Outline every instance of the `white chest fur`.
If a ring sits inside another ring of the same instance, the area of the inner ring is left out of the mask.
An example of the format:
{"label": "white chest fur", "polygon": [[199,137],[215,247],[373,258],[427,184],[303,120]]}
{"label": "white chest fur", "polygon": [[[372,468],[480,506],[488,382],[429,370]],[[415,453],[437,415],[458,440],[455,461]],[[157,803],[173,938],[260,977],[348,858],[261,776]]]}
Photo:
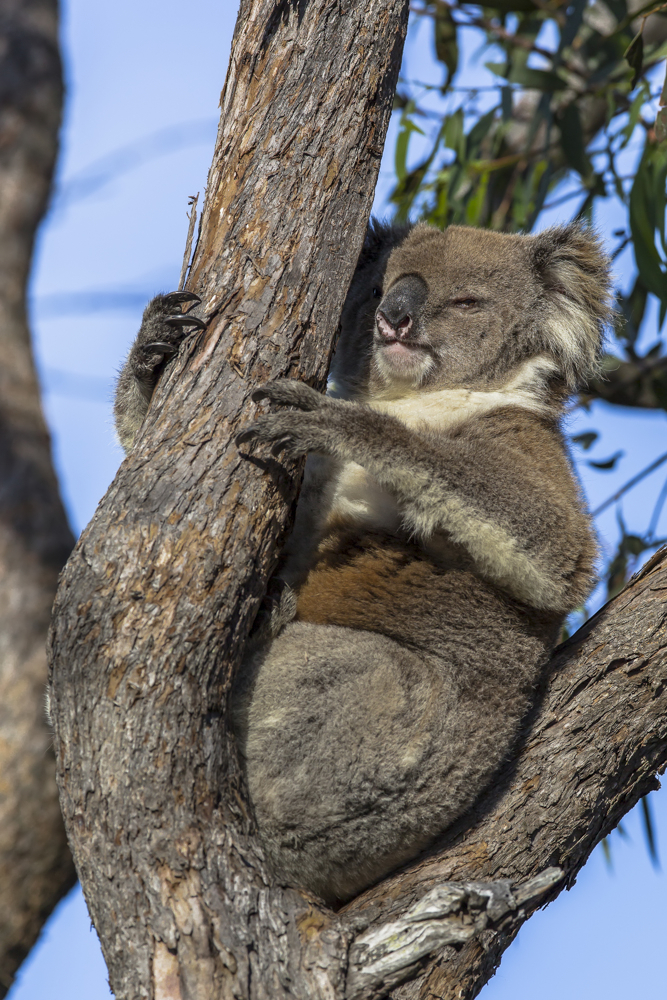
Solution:
{"label": "white chest fur", "polygon": [[[492,391],[478,391],[466,389],[446,389],[427,392],[416,390],[411,394],[392,399],[376,399],[368,402],[370,408],[394,417],[412,429],[426,428],[446,433],[469,419],[509,406],[517,406],[539,412],[545,409],[539,394],[545,375],[554,368],[551,359],[537,357],[525,363],[504,386]],[[328,474],[329,480],[322,492],[321,513],[325,524],[342,520],[356,526],[391,532],[397,532],[401,525],[401,513],[395,498],[384,491],[374,479],[357,463],[349,462],[342,464],[329,459]]]}

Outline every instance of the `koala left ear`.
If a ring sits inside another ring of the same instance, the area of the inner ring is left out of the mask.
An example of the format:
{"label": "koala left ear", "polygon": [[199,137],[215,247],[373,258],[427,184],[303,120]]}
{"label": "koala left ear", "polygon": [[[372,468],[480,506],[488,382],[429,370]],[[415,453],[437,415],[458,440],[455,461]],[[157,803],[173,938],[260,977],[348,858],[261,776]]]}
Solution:
{"label": "koala left ear", "polygon": [[596,232],[580,223],[575,222],[566,226],[547,229],[535,237],[530,237],[533,265],[544,288],[543,311],[539,319],[546,347],[559,361],[563,376],[571,389],[580,388],[598,373],[605,329],[613,315],[610,261]]}

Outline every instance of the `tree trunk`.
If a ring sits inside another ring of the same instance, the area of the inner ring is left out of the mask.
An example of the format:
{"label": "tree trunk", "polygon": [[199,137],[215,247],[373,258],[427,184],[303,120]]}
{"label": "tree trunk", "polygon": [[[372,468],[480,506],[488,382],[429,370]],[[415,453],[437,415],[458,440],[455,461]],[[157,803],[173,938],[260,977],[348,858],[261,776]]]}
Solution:
{"label": "tree trunk", "polygon": [[331,0],[244,0],[239,16],[199,240],[189,280],[210,323],[204,337],[195,336],[158,392],[139,440],[79,543],[62,579],[52,628],[52,692],[61,801],[77,865],[118,1000],[346,999],[475,995],[530,912],[574,876],[596,842],[652,784],[667,755],[664,597],[667,569],[659,557],[557,655],[528,741],[483,803],[426,856],[334,914],[306,895],[269,884],[227,722],[228,686],[284,537],[298,470],[270,461],[240,459],[232,442],[236,429],[253,411],[249,393],[261,381],[288,374],[322,386],[337,320],[365,228],[400,59],[408,7],[385,0],[360,0],[344,12]]}
{"label": "tree trunk", "polygon": [[332,917],[293,891],[269,889],[226,722],[228,685],[283,541],[298,482],[277,463],[245,462],[232,444],[235,430],[253,410],[249,393],[266,379],[288,374],[324,386],[337,322],[365,232],[397,80],[408,14],[408,0],[365,0],[344,4],[334,0],[243,0],[237,23],[214,157],[189,285],[200,294],[209,324],[204,342],[179,362],[156,396],[146,428],[79,543],[61,582],[53,630],[53,705],[61,800],[82,886],[107,959],[112,987],[118,998],[296,997],[341,995],[346,938]]}
{"label": "tree trunk", "polygon": [[73,544],[60,499],[51,461],[50,443],[42,412],[26,317],[26,287],[36,230],[47,206],[56,155],[63,92],[58,43],[57,0],[1,0],[0,9],[0,335],[2,358],[0,369],[0,740],[0,998],[7,992],[17,968],[37,937],[43,922],[75,878],[58,802],[51,739],[43,712],[46,675],[45,639],[58,574]]}

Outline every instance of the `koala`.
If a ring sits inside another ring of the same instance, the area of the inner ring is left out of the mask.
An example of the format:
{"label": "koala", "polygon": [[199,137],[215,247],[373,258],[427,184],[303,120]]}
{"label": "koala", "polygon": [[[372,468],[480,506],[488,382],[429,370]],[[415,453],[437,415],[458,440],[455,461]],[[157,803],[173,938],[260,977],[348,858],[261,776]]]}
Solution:
{"label": "koala", "polygon": [[[609,262],[595,234],[575,223],[528,237],[453,226],[443,231],[421,224],[401,229],[372,221],[348,295],[326,396],[299,382],[278,379],[254,393],[272,409],[253,418],[236,440],[241,450],[266,448],[289,459],[308,455],[293,531],[277,574],[282,590],[265,622],[257,627],[232,695],[234,723],[262,843],[277,879],[338,905],[415,857],[468,811],[513,752],[565,616],[583,602],[594,584],[596,542],[560,427],[566,401],[597,369],[610,306]],[[152,301],[119,382],[116,413],[121,441],[129,448],[159,371],[187,320],[164,318],[173,301],[167,296]]]}

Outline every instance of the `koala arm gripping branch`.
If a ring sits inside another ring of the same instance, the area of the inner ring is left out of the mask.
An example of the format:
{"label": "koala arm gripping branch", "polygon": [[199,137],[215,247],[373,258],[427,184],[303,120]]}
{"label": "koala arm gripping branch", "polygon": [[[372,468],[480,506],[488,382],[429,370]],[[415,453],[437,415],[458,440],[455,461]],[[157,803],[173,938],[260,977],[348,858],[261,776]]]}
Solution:
{"label": "koala arm gripping branch", "polygon": [[202,328],[206,325],[198,318],[182,312],[173,311],[189,303],[198,304],[201,300],[193,292],[179,291],[154,297],[145,309],[140,329],[118,378],[114,404],[114,417],[119,440],[125,452],[129,452],[146,415],[157,383],[168,361],[175,356],[189,328]]}
{"label": "koala arm gripping branch", "polygon": [[271,443],[273,454],[282,452],[291,458],[311,451],[358,464],[397,501],[405,528],[424,541],[442,531],[469,551],[481,575],[522,602],[541,609],[563,614],[582,603],[591,587],[595,549],[587,521],[556,424],[527,411],[508,407],[469,421],[452,433],[410,430],[398,420],[359,404],[326,398],[303,384],[284,380],[268,384],[254,396],[300,407],[300,411],[281,411],[262,416],[239,435],[237,442],[256,440]]}

